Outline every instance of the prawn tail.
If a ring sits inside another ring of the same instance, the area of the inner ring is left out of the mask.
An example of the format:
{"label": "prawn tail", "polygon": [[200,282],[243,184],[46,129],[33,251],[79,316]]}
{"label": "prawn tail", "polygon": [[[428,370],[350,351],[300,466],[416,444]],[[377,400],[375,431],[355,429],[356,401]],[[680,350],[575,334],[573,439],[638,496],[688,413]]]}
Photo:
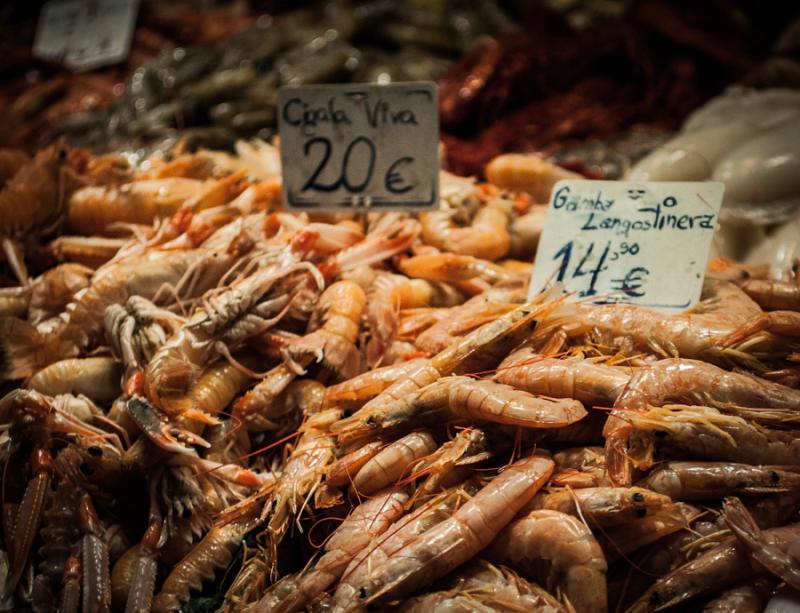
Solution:
{"label": "prawn tail", "polygon": [[723,514],[725,521],[729,527],[740,540],[754,543],[758,540],[761,531],[752,516],[740,500],[734,497],[726,498],[723,505]]}
{"label": "prawn tail", "polygon": [[48,335],[47,340],[36,327],[28,322],[14,317],[0,317],[0,379],[20,379],[30,376],[42,368],[60,359],[68,357],[76,353],[74,345],[62,339],[60,335]]}

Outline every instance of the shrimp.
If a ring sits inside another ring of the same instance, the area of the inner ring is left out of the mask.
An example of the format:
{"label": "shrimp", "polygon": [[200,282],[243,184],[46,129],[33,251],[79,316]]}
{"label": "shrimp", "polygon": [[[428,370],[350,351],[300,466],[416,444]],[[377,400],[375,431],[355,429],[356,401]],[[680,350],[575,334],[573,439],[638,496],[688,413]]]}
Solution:
{"label": "shrimp", "polygon": [[780,408],[795,408],[800,405],[800,391],[749,375],[726,371],[711,364],[694,360],[667,359],[637,370],[617,400],[616,406],[631,409],[675,403],[710,404],[718,406],[729,404],[745,407]]}
{"label": "shrimp", "polygon": [[356,555],[343,574],[334,594],[333,609],[338,613],[351,607],[361,595],[361,586],[367,583],[374,569],[399,552],[409,543],[450,517],[455,509],[462,505],[469,497],[468,493],[459,488],[447,491],[427,501],[412,512],[399,519],[385,534],[371,540],[369,545]]}
{"label": "shrimp", "polygon": [[671,506],[667,507],[641,518],[636,518],[620,526],[608,528],[598,533],[598,537],[609,561],[613,561],[653,543],[658,542],[665,537],[688,529],[692,523],[703,514],[702,510],[683,503],[676,503]]}
{"label": "shrimp", "polygon": [[215,572],[231,564],[235,552],[244,538],[257,524],[257,506],[250,502],[239,514],[235,522],[215,524],[199,543],[177,564],[171,570],[153,601],[153,611],[157,613],[176,612],[188,601],[192,590],[199,590],[204,582],[213,579]]}
{"label": "shrimp", "polygon": [[458,227],[455,222],[461,211],[457,208],[447,207],[437,211],[420,213],[423,241],[445,252],[476,257],[487,260],[496,260],[506,255],[510,245],[510,237],[507,229],[512,202],[500,196],[488,200],[484,206],[480,206],[466,227]]}
{"label": "shrimp", "polygon": [[26,238],[32,234],[44,234],[59,225],[64,213],[64,187],[61,180],[66,160],[65,151],[57,144],[38,152],[34,159],[20,167],[14,175],[0,188],[0,241],[9,266],[22,284],[28,284],[27,270],[17,238]]}
{"label": "shrimp", "polygon": [[432,326],[445,320],[451,310],[450,308],[420,307],[421,308],[405,309],[399,313],[399,318],[397,332],[397,337],[402,340],[409,340],[415,343],[419,336]]}
{"label": "shrimp", "polygon": [[104,313],[104,324],[109,345],[113,353],[124,365],[127,376],[144,368],[156,352],[178,328],[185,323],[184,318],[157,306],[141,296],[133,295],[123,304],[110,304]]}
{"label": "shrimp", "polygon": [[569,486],[575,489],[587,487],[602,487],[612,485],[606,474],[604,449],[599,447],[580,447],[572,449],[568,449],[555,453],[553,457],[556,467],[550,483],[559,486]]}
{"label": "shrimp", "polygon": [[418,349],[431,353],[438,353],[453,343],[456,339],[493,320],[498,317],[513,311],[518,305],[511,303],[493,300],[485,294],[481,294],[470,299],[462,305],[450,308],[436,314],[432,324],[413,339],[414,344]]}
{"label": "shrimp", "polygon": [[341,413],[334,409],[328,409],[309,417],[302,429],[302,435],[287,461],[278,482],[271,490],[265,502],[260,516],[262,521],[269,517],[266,530],[269,545],[267,558],[271,572],[275,577],[277,570],[277,548],[284,536],[291,522],[300,515],[307,501],[324,478],[327,467],[333,460],[334,441],[328,433],[331,424],[339,418]]}
{"label": "shrimp", "polygon": [[276,262],[261,268],[255,273],[236,282],[220,293],[206,300],[205,307],[197,309],[188,323],[177,332],[154,354],[145,371],[145,393],[149,400],[170,415],[183,415],[201,421],[210,419],[206,415],[187,406],[184,395],[199,374],[204,365],[217,355],[227,356],[230,350],[251,336],[270,328],[284,316],[291,301],[290,294],[280,293],[275,297],[270,291],[277,281],[310,273],[315,282],[322,283],[311,264],[303,262],[281,264],[285,256],[275,256]]}
{"label": "shrimp", "polygon": [[122,247],[128,243],[127,239],[95,236],[74,236],[62,235],[52,241],[48,244],[47,249],[57,261],[78,264],[94,269],[98,268],[113,259]]}
{"label": "shrimp", "polygon": [[509,568],[496,566],[479,559],[460,570],[450,589],[435,592],[409,599],[400,606],[403,613],[444,613],[456,611],[477,611],[488,613],[492,611],[535,611],[539,613],[566,613],[567,609],[545,590],[521,577]]}
{"label": "shrimp", "polygon": [[[752,558],[778,578],[786,583],[796,590],[800,589],[800,566],[787,549],[772,541],[758,525],[738,498],[727,498],[723,505],[723,516],[727,524]],[[796,533],[800,534],[800,524],[794,526]]]}
{"label": "shrimp", "polygon": [[121,394],[119,365],[115,359],[110,357],[96,357],[92,358],[69,359],[56,362],[38,372],[26,382],[26,387],[49,396],[55,396],[59,394],[81,394],[99,402],[111,401]]}
{"label": "shrimp", "polygon": [[723,341],[724,346],[738,345],[760,333],[766,331],[778,336],[784,336],[793,338],[800,337],[800,312],[784,310],[784,311],[777,310],[765,313],[753,319],[726,337]]}
{"label": "shrimp", "polygon": [[311,325],[320,320],[322,326],[298,339],[290,341],[284,351],[287,361],[273,368],[262,381],[237,402],[236,411],[248,418],[260,414],[271,406],[275,399],[298,374],[304,374],[305,370],[315,359],[336,370],[346,379],[354,375],[360,368],[360,356],[355,346],[361,317],[365,306],[365,296],[363,290],[352,281],[339,281],[328,287],[320,296]]}
{"label": "shrimp", "polygon": [[363,373],[327,388],[325,399],[326,405],[339,407],[347,409],[360,406],[374,398],[395,382],[402,380],[428,360],[421,358],[411,360],[377,368]]}
{"label": "shrimp", "polygon": [[522,518],[511,523],[498,534],[487,551],[490,560],[508,564],[530,578],[534,578],[536,562],[543,560],[549,562],[558,584],[563,590],[566,598],[576,611],[604,613],[607,609],[606,580],[607,564],[602,550],[589,529],[576,518],[554,510],[537,510],[529,513]]}
{"label": "shrimp", "polygon": [[513,219],[509,228],[510,240],[510,254],[515,257],[525,260],[531,259],[535,254],[544,225],[547,214],[548,206],[534,205],[528,212]]}
{"label": "shrimp", "polygon": [[220,360],[205,369],[188,392],[186,396],[192,407],[208,415],[215,416],[226,408],[233,400],[246,386],[252,377],[239,367],[225,360]]}
{"label": "shrimp", "polygon": [[[365,308],[366,298],[363,290],[355,283],[348,281],[339,281],[329,286],[320,296],[308,327],[314,330],[299,339],[289,343],[286,351],[292,360],[302,359],[305,367],[308,361],[307,357],[316,356],[317,361],[324,361],[326,365],[336,370],[345,379],[352,377],[360,370],[360,357],[355,347],[360,327],[360,321]],[[321,322],[320,326],[314,331],[317,322]]]}
{"label": "shrimp", "polygon": [[436,254],[414,256],[400,260],[399,265],[400,270],[409,277],[431,281],[467,281],[475,279],[483,280],[491,284],[510,279],[512,275],[504,268],[489,261],[480,259],[467,255],[462,255],[448,252]]}
{"label": "shrimp", "polygon": [[419,224],[416,220],[406,219],[389,223],[385,227],[374,230],[367,234],[363,240],[331,256],[319,265],[319,269],[327,281],[333,279],[342,272],[363,266],[368,266],[385,260],[406,250],[420,233]]}
{"label": "shrimp", "polygon": [[255,606],[252,612],[288,612],[301,610],[310,602],[336,582],[356,555],[369,544],[370,540],[383,534],[405,511],[408,494],[401,490],[391,490],[386,493],[380,494],[368,499],[354,509],[336,530],[325,545],[325,552],[311,568],[295,575],[285,578],[274,584]]}
{"label": "shrimp", "polygon": [[148,224],[157,218],[165,218],[173,215],[185,201],[200,192],[204,182],[185,178],[167,178],[155,180],[141,180],[117,186],[90,186],[81,188],[75,191],[70,198],[67,209],[68,226],[75,231],[86,234],[102,233],[110,224],[118,222]]}
{"label": "shrimp", "polygon": [[587,414],[583,406],[579,401],[571,399],[552,399],[536,396],[509,386],[489,380],[478,380],[462,376],[443,378],[421,390],[413,402],[424,409],[445,407],[454,417],[476,419],[520,426],[528,428],[561,428],[581,420]]}
{"label": "shrimp", "polygon": [[264,223],[267,235],[272,236],[283,230],[288,234],[292,234],[302,229],[318,232],[319,237],[314,244],[314,251],[327,255],[334,254],[355,244],[364,239],[363,231],[349,225],[320,223],[314,222],[310,223],[303,219],[304,216],[281,212],[276,212],[267,216]]}
{"label": "shrimp", "polygon": [[400,423],[406,423],[416,409],[409,400],[418,390],[439,379],[441,373],[431,365],[430,360],[425,359],[420,362],[403,377],[394,382],[365,404],[352,415],[332,425],[331,430],[337,437],[340,443],[368,436],[374,432],[389,428]]}
{"label": "shrimp", "polygon": [[580,175],[553,164],[534,154],[503,154],[492,159],[486,166],[485,173],[488,181],[502,189],[514,191],[522,191],[528,193],[536,203],[544,203],[549,202],[552,189],[558,181],[566,179],[584,179]]}
{"label": "shrimp", "polygon": [[340,487],[349,484],[353,478],[367,462],[373,459],[384,446],[384,442],[374,441],[361,446],[333,462],[328,469],[326,475],[325,484],[332,487]]}
{"label": "shrimp", "polygon": [[573,398],[589,406],[612,406],[630,379],[631,369],[623,367],[611,366],[586,360],[556,359],[538,356],[529,347],[513,353],[498,366],[495,380],[531,393],[560,398]]}
{"label": "shrimp", "polygon": [[523,510],[534,510],[545,509],[557,511],[584,519],[594,526],[610,527],[624,524],[633,519],[645,517],[672,507],[671,497],[640,487],[623,488],[609,487],[597,487],[574,490],[566,489],[549,490],[538,493]]}
{"label": "shrimp", "polygon": [[785,466],[800,466],[800,441],[793,431],[772,430],[759,427],[739,417],[725,415],[712,408],[668,405],[661,408],[653,408],[645,412],[629,412],[627,416],[637,433],[648,434],[644,439],[632,440],[630,455],[638,467],[647,468],[652,464],[653,443],[649,435],[654,432],[663,432],[657,443],[661,453],[667,457],[691,457],[703,460],[740,462],[753,465],[766,464]]}
{"label": "shrimp", "polygon": [[270,370],[260,382],[252,389],[243,395],[234,405],[234,414],[245,422],[249,431],[255,431],[274,430],[278,428],[276,420],[284,417],[285,405],[276,401],[280,396],[297,377],[297,372],[291,368],[288,364],[282,363]]}
{"label": "shrimp", "polygon": [[239,172],[220,179],[210,179],[206,181],[176,177],[136,181],[118,186],[85,187],[73,193],[68,206],[68,223],[74,230],[92,233],[101,233],[115,222],[149,224],[160,218],[167,218],[181,211],[193,212],[219,206],[230,201],[244,190],[243,173]]}
{"label": "shrimp", "polygon": [[789,491],[800,487],[800,473],[773,466],[755,466],[737,463],[719,462],[688,462],[675,461],[661,464],[644,479],[639,482],[640,486],[645,487],[675,499],[690,501],[716,500],[728,495],[758,495]]}
{"label": "shrimp", "polygon": [[632,432],[630,420],[626,416],[626,409],[637,409],[652,405],[660,406],[668,402],[689,402],[699,404],[713,403],[718,405],[731,404],[746,406],[778,408],[788,408],[800,404],[800,391],[747,375],[729,372],[708,363],[693,360],[670,359],[659,361],[651,366],[637,370],[614,404],[623,410],[612,412],[604,429],[609,475],[616,484],[627,485],[630,481],[630,467],[625,456],[625,449]]}
{"label": "shrimp", "polygon": [[492,367],[500,360],[500,356],[519,344],[529,335],[537,320],[538,310],[535,306],[526,306],[519,307],[473,331],[409,373],[405,379],[399,380],[367,403],[351,416],[333,425],[332,430],[341,442],[367,436],[373,432],[407,422],[422,407],[414,402],[417,393],[420,389],[437,381],[440,377],[459,372],[468,372]]}
{"label": "shrimp", "polygon": [[104,271],[95,273],[90,286],[78,294],[62,315],[54,330],[45,332],[25,322],[11,318],[0,319],[0,371],[6,378],[13,379],[25,377],[58,360],[74,356],[102,338],[104,328],[103,315],[108,306],[125,302],[130,296],[137,295],[151,299],[165,286],[177,286],[178,294],[185,298],[205,291],[223,275],[230,263],[227,258],[201,249],[188,251],[152,252],[122,260]]}
{"label": "shrimp", "polygon": [[704,606],[703,613],[760,613],[764,611],[773,589],[773,582],[763,576],[753,579],[746,584],[726,590]]}
{"label": "shrimp", "polygon": [[353,608],[377,603],[408,594],[434,581],[469,559],[488,545],[522,507],[548,479],[553,469],[552,459],[532,455],[508,467],[449,517],[408,543],[401,552],[372,568],[371,576],[356,589],[360,600]]}
{"label": "shrimp", "polygon": [[405,276],[386,273],[379,273],[375,278],[367,293],[366,322],[370,337],[366,347],[368,365],[376,367],[384,357],[391,343],[396,337],[398,329],[398,313],[400,309],[418,307],[441,303],[441,299],[437,299],[437,294],[442,295],[447,301],[448,295],[435,284],[419,279],[409,279]]}
{"label": "shrimp", "polygon": [[749,279],[740,284],[741,289],[766,311],[786,310],[795,311],[800,311],[800,286],[797,282],[781,281],[773,281],[765,279]]}
{"label": "shrimp", "polygon": [[365,464],[356,474],[352,483],[354,491],[362,495],[369,495],[397,482],[411,467],[418,460],[435,451],[438,445],[432,435],[425,431],[418,431],[401,438],[388,445],[369,460]]}
{"label": "shrimp", "polygon": [[422,459],[413,466],[412,475],[425,476],[425,482],[417,489],[416,496],[425,496],[454,485],[464,480],[470,473],[469,466],[493,456],[486,432],[476,428],[466,428],[461,430],[450,440],[441,445],[437,450]]}
{"label": "shrimp", "polygon": [[[666,576],[659,579],[628,609],[628,613],[642,613],[668,608],[702,596],[712,594],[741,583],[749,579],[755,572],[748,550],[735,537],[730,537],[709,551],[680,567]],[[800,535],[800,525],[796,524],[767,530],[762,533],[763,544],[776,547],[784,552]]]}
{"label": "shrimp", "polygon": [[62,312],[79,291],[89,286],[93,270],[81,265],[68,263],[54,267],[32,281],[29,307],[28,312],[28,319],[32,324],[36,325]]}
{"label": "shrimp", "polygon": [[724,339],[762,312],[759,306],[735,285],[723,282],[706,281],[706,298],[693,307],[681,313],[667,316],[639,306],[622,304],[598,305],[566,303],[542,319],[534,340],[543,338],[556,327],[562,327],[572,339],[596,328],[617,337],[630,338],[635,346],[664,357],[678,357],[703,360],[720,365],[739,362],[750,366],[758,357],[783,356],[788,352],[785,343],[766,333],[736,353],[724,347]]}
{"label": "shrimp", "polygon": [[535,302],[522,305],[507,313],[495,318],[455,341],[431,358],[431,365],[439,371],[442,376],[484,371],[495,367],[511,351],[528,338],[540,319],[552,305]]}

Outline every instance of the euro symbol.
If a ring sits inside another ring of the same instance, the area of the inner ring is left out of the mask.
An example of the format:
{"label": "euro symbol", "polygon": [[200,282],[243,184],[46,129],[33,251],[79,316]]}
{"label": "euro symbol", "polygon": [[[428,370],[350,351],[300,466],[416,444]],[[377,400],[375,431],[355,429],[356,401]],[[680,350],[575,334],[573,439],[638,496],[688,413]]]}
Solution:
{"label": "euro symbol", "polygon": [[611,281],[620,285],[614,289],[619,290],[631,297],[641,297],[645,295],[645,291],[639,291],[643,286],[650,272],[647,268],[641,267],[634,267],[621,279],[615,279]]}

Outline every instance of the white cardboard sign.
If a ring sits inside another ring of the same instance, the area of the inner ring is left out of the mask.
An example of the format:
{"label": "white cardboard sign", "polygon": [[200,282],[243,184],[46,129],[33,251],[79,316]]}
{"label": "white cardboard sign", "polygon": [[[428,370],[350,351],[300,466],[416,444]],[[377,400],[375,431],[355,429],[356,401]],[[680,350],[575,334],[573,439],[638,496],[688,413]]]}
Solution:
{"label": "white cardboard sign", "polygon": [[567,291],[600,303],[625,302],[669,312],[684,310],[699,300],[713,233],[717,223],[724,187],[719,182],[648,182],[563,180],[554,186],[545,224],[539,243],[532,274],[529,296],[535,296],[551,282],[561,282]]}
{"label": "white cardboard sign", "polygon": [[129,52],[138,10],[138,0],[52,0],[43,6],[40,16],[33,48],[33,56],[52,61],[63,61],[65,65],[76,71],[87,70],[123,61]]}
{"label": "white cardboard sign", "polygon": [[287,207],[296,210],[307,210],[368,208],[376,211],[436,209],[439,204],[439,129],[436,85],[431,82],[408,82],[384,85],[362,84],[286,86],[279,89],[278,118],[282,163],[284,200]]}

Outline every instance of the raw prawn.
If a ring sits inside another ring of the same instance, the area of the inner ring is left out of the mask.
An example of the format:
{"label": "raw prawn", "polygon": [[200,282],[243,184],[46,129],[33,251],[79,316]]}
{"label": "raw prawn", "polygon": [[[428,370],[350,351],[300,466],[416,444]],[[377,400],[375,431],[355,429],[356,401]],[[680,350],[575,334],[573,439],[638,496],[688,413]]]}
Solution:
{"label": "raw prawn", "polygon": [[455,222],[461,215],[463,207],[444,199],[446,204],[441,210],[419,214],[422,228],[422,237],[425,242],[445,252],[471,256],[487,260],[496,260],[507,254],[510,244],[510,239],[507,227],[513,203],[499,194],[490,194],[491,186],[479,186],[473,187],[479,200],[488,200],[483,206],[479,206],[468,225],[460,228]]}
{"label": "raw prawn", "polygon": [[553,464],[550,459],[532,455],[508,467],[450,517],[408,543],[398,555],[392,555],[384,562],[373,568],[370,578],[357,589],[360,606],[381,602],[412,592],[422,586],[430,583],[472,557],[489,544],[518,511],[544,483],[552,472]]}
{"label": "raw prawn", "polygon": [[[755,573],[748,550],[734,537],[730,537],[721,544],[677,569],[665,577],[658,579],[630,609],[628,613],[641,613],[668,608],[701,596],[715,593],[728,587],[734,586],[748,579]],[[763,531],[764,543],[784,551],[800,536],[800,525],[796,524]]]}
{"label": "raw prawn", "polygon": [[509,565],[531,579],[535,577],[535,565],[537,561],[544,560],[549,562],[560,586],[569,602],[577,611],[604,613],[607,609],[606,582],[607,563],[600,547],[589,529],[576,518],[554,510],[537,510],[529,513],[522,518],[511,523],[498,534],[488,550],[489,559]]}
{"label": "raw prawn", "polygon": [[445,613],[453,611],[479,611],[484,612],[505,610],[512,611],[535,611],[539,613],[560,613],[568,611],[553,596],[537,585],[526,580],[507,567],[497,567],[479,559],[459,571],[459,575],[450,589],[431,593],[410,599],[401,605],[400,610],[404,613]]}
{"label": "raw prawn", "polygon": [[316,361],[341,373],[343,379],[348,379],[360,370],[360,357],[355,346],[365,302],[364,291],[351,281],[339,281],[328,287],[319,298],[311,325],[320,322],[320,327],[297,339],[289,342],[283,351],[286,361],[272,369],[259,383],[236,403],[236,411],[247,419],[251,419],[272,405],[275,399],[298,374],[304,373],[304,369]]}
{"label": "raw prawn", "polygon": [[400,270],[409,277],[434,281],[468,281],[474,279],[484,280],[491,284],[510,279],[512,275],[504,268],[486,260],[482,260],[468,255],[461,255],[447,252],[445,253],[415,256],[401,260],[399,264]]}
{"label": "raw prawn", "polygon": [[426,501],[412,512],[399,519],[385,534],[371,540],[370,544],[356,555],[343,574],[334,594],[333,609],[338,613],[352,607],[353,603],[362,596],[362,586],[369,581],[374,569],[378,567],[392,556],[403,550],[406,545],[449,518],[455,510],[469,498],[469,493],[462,488],[449,490]]}
{"label": "raw prawn", "polygon": [[[635,430],[629,452],[634,464],[640,467],[652,466],[652,455],[655,444],[663,455],[673,458],[693,457],[699,460],[728,461],[757,465],[766,464],[785,466],[800,466],[800,441],[794,431],[775,430],[759,427],[744,419],[724,414],[712,408],[676,405],[668,405],[661,408],[652,408],[645,412],[629,412],[627,416]],[[664,432],[655,443],[652,437],[653,432]]]}
{"label": "raw prawn", "polygon": [[34,159],[20,167],[14,175],[0,189],[0,238],[3,252],[10,267],[21,283],[26,284],[28,280],[27,269],[23,258],[22,247],[17,241],[35,234],[45,234],[55,228],[63,220],[66,187],[62,178],[62,169],[66,168],[66,152],[57,144],[38,152]]}
{"label": "raw prawn", "polygon": [[357,553],[369,544],[370,540],[384,533],[405,511],[404,505],[408,499],[408,494],[401,490],[391,490],[386,493],[374,496],[356,507],[337,529],[325,545],[325,553],[311,568],[294,576],[285,578],[273,585],[270,589],[253,608],[254,612],[264,612],[287,613],[301,610],[317,596],[333,584],[341,575]]}
{"label": "raw prawn", "polygon": [[761,313],[760,307],[732,283],[706,281],[706,298],[685,312],[667,316],[639,306],[622,304],[600,305],[565,303],[542,320],[534,338],[542,338],[556,327],[561,327],[572,339],[595,328],[606,331],[615,337],[630,337],[635,346],[664,357],[678,357],[704,360],[721,365],[739,361],[749,366],[759,356],[784,355],[788,352],[785,344],[768,334],[748,345],[746,351],[732,352],[725,347],[724,339]]}
{"label": "raw prawn", "polygon": [[264,266],[252,275],[232,284],[229,288],[205,301],[205,308],[198,309],[186,324],[154,354],[145,371],[145,392],[149,399],[169,414],[191,416],[199,420],[208,419],[205,415],[186,406],[184,395],[207,362],[215,355],[226,355],[230,348],[271,327],[284,316],[291,301],[291,294],[281,293],[274,296],[269,292],[277,282],[293,275],[295,279],[311,274],[313,279],[321,285],[322,281],[315,274],[317,269],[305,262],[282,261],[286,257],[275,254],[275,264]]}
{"label": "raw prawn", "polygon": [[743,282],[740,286],[743,291],[766,311],[783,310],[800,311],[800,286],[797,282],[779,281],[773,281],[765,279],[751,279]]}
{"label": "raw prawn", "polygon": [[661,464],[638,484],[677,500],[694,501],[713,500],[732,495],[759,495],[789,491],[800,487],[800,473],[789,471],[782,467],[772,466],[756,466],[738,463],[673,461]]}
{"label": "raw prawn", "polygon": [[369,495],[387,486],[395,484],[417,460],[433,452],[437,447],[437,443],[431,434],[425,431],[418,431],[401,438],[387,446],[366,462],[362,468],[357,472],[352,482],[353,490],[362,495]]}
{"label": "raw prawn", "polygon": [[478,380],[462,376],[460,377],[445,377],[421,390],[413,402],[424,410],[444,408],[455,417],[476,419],[533,428],[561,428],[577,422],[587,415],[582,403],[573,399],[552,399],[536,396],[509,386],[488,380]]}
{"label": "raw prawn", "polygon": [[560,398],[574,398],[589,406],[612,406],[630,379],[632,370],[628,368],[597,363],[587,360],[555,359],[541,356],[526,348],[513,353],[498,366],[495,380],[501,383],[508,384],[531,393]]}
{"label": "raw prawn", "polygon": [[398,315],[400,309],[420,307],[431,305],[437,306],[448,305],[455,297],[452,292],[447,293],[442,284],[436,284],[420,279],[410,279],[402,275],[378,273],[367,291],[366,325],[370,336],[366,346],[367,362],[372,367],[379,365],[397,334],[399,324]]}
{"label": "raw prawn", "polygon": [[130,296],[139,295],[152,300],[165,286],[176,287],[178,295],[188,298],[204,291],[216,282],[230,264],[227,258],[201,249],[188,251],[153,252],[123,260],[104,271],[95,274],[89,287],[79,294],[44,341],[44,334],[28,323],[11,318],[0,319],[0,351],[3,375],[11,379],[24,377],[57,360],[75,356],[79,351],[87,349],[102,336],[104,311],[108,306],[125,302]]}
{"label": "raw prawn", "polygon": [[557,511],[583,519],[591,526],[611,527],[626,523],[633,519],[645,517],[672,507],[672,501],[669,496],[641,487],[622,488],[608,487],[592,487],[574,490],[568,489],[551,489],[538,493],[523,510],[547,509]]}
{"label": "raw prawn", "polygon": [[534,154],[503,154],[492,159],[486,167],[485,172],[488,180],[493,184],[503,189],[528,192],[536,204],[549,202],[551,190],[558,181],[566,179],[582,179],[582,176],[551,163]]}
{"label": "raw prawn", "polygon": [[800,568],[797,561],[787,549],[774,542],[761,529],[738,498],[727,498],[723,506],[723,516],[727,524],[740,542],[757,562],[796,590],[800,589]]}
{"label": "raw prawn", "polygon": [[61,313],[69,303],[73,301],[76,294],[81,290],[89,286],[93,271],[85,266],[67,263],[54,267],[32,281],[30,285],[31,290],[28,311],[28,319],[32,324],[36,325]]}
{"label": "raw prawn", "polygon": [[38,372],[26,382],[26,387],[49,396],[55,396],[59,394],[82,394],[98,402],[110,401],[120,395],[120,373],[118,364],[114,358],[108,357],[92,357],[94,358],[69,359],[56,362]]}

